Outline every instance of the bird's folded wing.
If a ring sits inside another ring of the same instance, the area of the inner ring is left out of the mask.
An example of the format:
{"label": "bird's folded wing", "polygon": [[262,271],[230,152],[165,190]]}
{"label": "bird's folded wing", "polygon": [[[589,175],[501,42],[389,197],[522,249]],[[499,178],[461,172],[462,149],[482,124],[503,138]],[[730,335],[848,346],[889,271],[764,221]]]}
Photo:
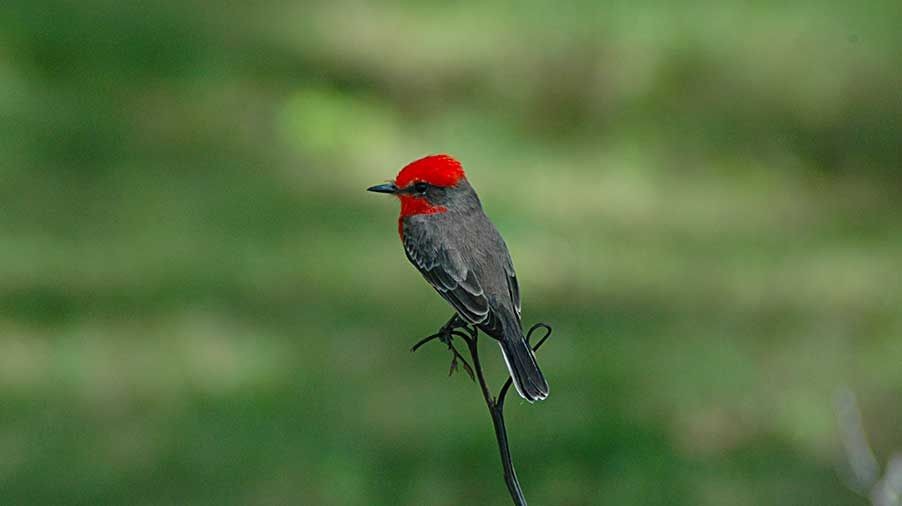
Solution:
{"label": "bird's folded wing", "polygon": [[423,276],[458,312],[462,317],[472,324],[484,324],[491,319],[489,303],[479,282],[471,270],[467,269],[459,252],[435,244],[415,241],[405,236],[404,247],[407,257]]}
{"label": "bird's folded wing", "polygon": [[508,288],[512,302],[518,318],[521,318],[521,305],[518,281],[514,269],[512,261],[508,254],[505,269],[507,276]]}

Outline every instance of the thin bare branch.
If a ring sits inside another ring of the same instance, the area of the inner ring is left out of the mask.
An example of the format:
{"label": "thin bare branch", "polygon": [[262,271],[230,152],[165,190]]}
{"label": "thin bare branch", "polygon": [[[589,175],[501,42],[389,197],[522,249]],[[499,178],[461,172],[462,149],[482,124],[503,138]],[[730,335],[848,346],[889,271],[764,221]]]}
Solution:
{"label": "thin bare branch", "polygon": [[[447,344],[452,353],[452,361],[449,375],[457,369],[458,363],[461,363],[472,379],[476,378],[491,416],[502,462],[505,482],[515,506],[528,506],[513,465],[503,413],[505,397],[512,383],[510,376],[502,387],[497,398],[492,398],[480,361],[478,346],[478,328],[463,324],[456,315],[438,332],[421,340],[411,350],[415,351],[425,343],[438,339]],[[552,329],[548,324],[536,323],[526,334],[527,342],[531,343],[532,334],[538,329],[545,329],[545,334],[532,348],[536,352],[551,335]],[[460,338],[467,344],[472,362],[472,367],[457,350],[453,343],[454,336]]]}

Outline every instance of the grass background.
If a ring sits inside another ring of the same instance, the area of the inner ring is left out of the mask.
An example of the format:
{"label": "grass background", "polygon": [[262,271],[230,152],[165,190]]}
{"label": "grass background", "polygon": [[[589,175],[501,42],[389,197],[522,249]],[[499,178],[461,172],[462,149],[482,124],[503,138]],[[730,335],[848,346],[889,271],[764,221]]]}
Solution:
{"label": "grass background", "polygon": [[[429,153],[448,152],[462,160],[488,211],[507,239],[520,274],[526,322],[547,321],[557,330],[539,357],[553,393],[541,404],[508,403],[511,446],[528,499],[541,505],[863,505],[835,472],[842,458],[832,405],[835,388],[848,383],[860,396],[868,430],[881,457],[902,448],[902,142],[902,4],[896,1],[783,3],[779,2],[458,2],[154,2],[5,0],[0,7],[0,502],[13,505],[284,505],[418,505],[507,504],[490,421],[476,389],[463,375],[446,378],[448,355],[436,345],[411,356],[407,347],[442,324],[451,313],[405,261],[395,233],[396,204],[362,190],[393,176],[404,163]],[[503,366],[489,354],[491,380],[500,385]]]}

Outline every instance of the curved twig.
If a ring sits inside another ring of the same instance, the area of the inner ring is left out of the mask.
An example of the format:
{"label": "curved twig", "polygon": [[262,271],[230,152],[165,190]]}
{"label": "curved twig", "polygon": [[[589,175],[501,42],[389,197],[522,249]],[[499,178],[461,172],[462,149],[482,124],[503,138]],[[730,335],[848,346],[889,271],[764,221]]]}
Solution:
{"label": "curved twig", "polygon": [[[475,374],[483,395],[486,405],[490,412],[502,462],[505,482],[515,506],[528,506],[517,477],[510,452],[503,412],[506,395],[512,384],[512,378],[508,378],[500,390],[497,398],[492,397],[484,375],[479,356],[478,345],[478,337],[479,331],[477,327],[459,323],[456,314],[440,331],[418,342],[411,350],[414,351],[427,342],[438,338],[447,344],[452,353],[452,363],[449,375],[456,370],[457,360],[461,361],[472,379]],[[544,323],[537,323],[530,328],[526,335],[527,342],[531,344],[532,335],[538,329],[545,329],[545,334],[535,345],[531,345],[534,352],[538,350],[552,334],[552,328]],[[466,343],[469,350],[472,362],[472,369],[453,344],[453,337],[458,337]]]}

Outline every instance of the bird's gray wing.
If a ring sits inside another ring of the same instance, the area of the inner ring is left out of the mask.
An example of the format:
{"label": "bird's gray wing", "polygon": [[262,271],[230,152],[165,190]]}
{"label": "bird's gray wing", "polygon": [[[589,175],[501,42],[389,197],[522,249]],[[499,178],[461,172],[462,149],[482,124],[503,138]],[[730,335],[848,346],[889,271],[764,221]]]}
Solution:
{"label": "bird's gray wing", "polygon": [[518,318],[521,318],[521,304],[518,281],[510,257],[508,256],[505,268],[510,296]]}
{"label": "bird's gray wing", "polygon": [[518,320],[521,318],[521,303],[519,285],[517,277],[509,251],[505,242],[499,233],[495,233],[496,249],[504,252],[504,260],[503,267],[506,278],[509,295]]}
{"label": "bird's gray wing", "polygon": [[488,320],[490,312],[489,303],[479,282],[476,278],[473,271],[467,268],[460,253],[456,250],[448,248],[434,242],[415,237],[411,234],[405,234],[404,245],[406,256],[438,293],[454,307],[462,317],[472,324],[482,324]]}

